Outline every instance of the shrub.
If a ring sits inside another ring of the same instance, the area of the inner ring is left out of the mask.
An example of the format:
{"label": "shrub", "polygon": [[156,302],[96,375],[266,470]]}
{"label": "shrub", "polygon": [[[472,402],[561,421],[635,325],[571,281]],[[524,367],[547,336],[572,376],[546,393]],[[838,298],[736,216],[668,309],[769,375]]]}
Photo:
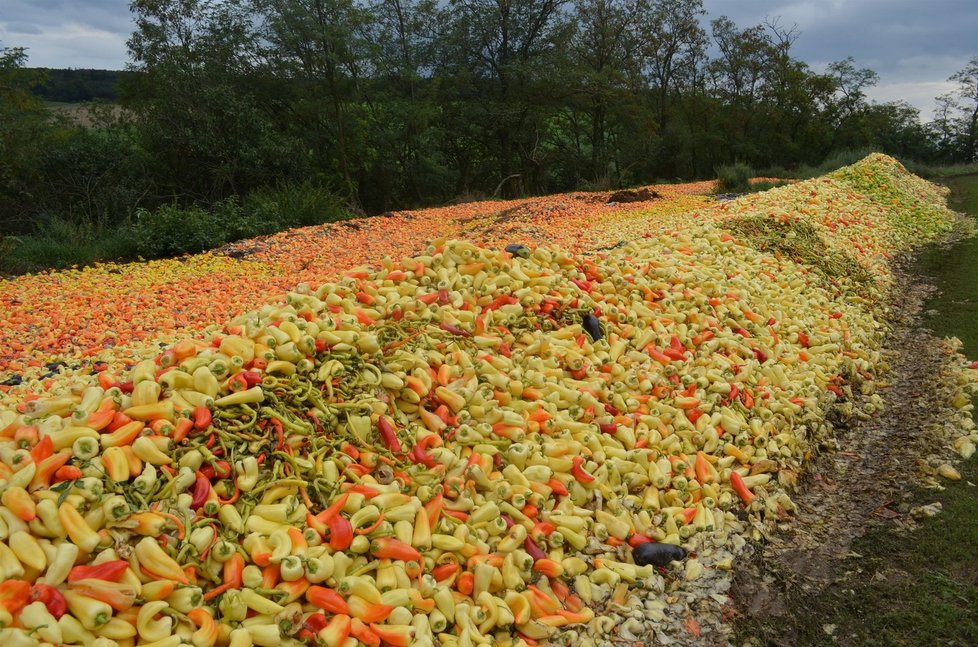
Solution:
{"label": "shrub", "polygon": [[750,191],[750,178],[754,176],[754,172],[752,168],[746,164],[742,163],[734,163],[736,164],[719,167],[717,171],[718,183],[717,188],[719,192],[736,193],[742,193]]}
{"label": "shrub", "polygon": [[154,210],[138,209],[135,227],[136,246],[140,255],[149,258],[177,255],[186,252],[194,253],[219,246],[226,242],[226,234],[228,227],[222,223],[209,212],[198,205],[183,207],[175,203],[161,206]]}
{"label": "shrub", "polygon": [[37,222],[34,232],[26,235],[5,237],[0,243],[0,272],[12,274],[37,271],[52,268],[63,268],[88,265],[95,262],[133,257],[138,252],[129,225],[108,226],[103,223],[75,222],[58,217],[53,217]]}
{"label": "shrub", "polygon": [[289,227],[309,226],[348,219],[353,215],[339,196],[323,186],[309,182],[298,184],[281,184],[273,188],[263,188],[250,193],[245,200],[245,207],[252,215],[256,230],[251,235],[274,232]]}

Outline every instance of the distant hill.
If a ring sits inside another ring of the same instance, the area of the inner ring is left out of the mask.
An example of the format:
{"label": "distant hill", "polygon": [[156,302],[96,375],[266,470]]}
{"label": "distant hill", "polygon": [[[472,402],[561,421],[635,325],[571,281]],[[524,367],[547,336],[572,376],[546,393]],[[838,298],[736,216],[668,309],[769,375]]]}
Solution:
{"label": "distant hill", "polygon": [[72,103],[99,100],[113,102],[118,101],[119,81],[131,73],[117,70],[81,69],[64,69],[34,68],[35,71],[43,73],[47,79],[45,83],[33,87],[34,94],[48,101]]}

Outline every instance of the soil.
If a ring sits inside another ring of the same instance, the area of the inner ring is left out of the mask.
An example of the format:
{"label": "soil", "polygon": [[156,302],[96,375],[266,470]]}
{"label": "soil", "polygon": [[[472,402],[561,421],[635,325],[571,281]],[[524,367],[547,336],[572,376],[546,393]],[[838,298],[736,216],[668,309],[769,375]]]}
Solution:
{"label": "soil", "polygon": [[662,198],[660,194],[648,188],[642,188],[640,189],[627,189],[618,191],[611,194],[606,201],[608,203],[623,203],[642,202]]}

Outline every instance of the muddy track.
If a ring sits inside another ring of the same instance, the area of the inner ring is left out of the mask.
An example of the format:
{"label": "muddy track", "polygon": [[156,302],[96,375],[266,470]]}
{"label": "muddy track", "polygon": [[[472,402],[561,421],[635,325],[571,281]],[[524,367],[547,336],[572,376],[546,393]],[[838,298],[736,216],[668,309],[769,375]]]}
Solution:
{"label": "muddy track", "polygon": [[[950,347],[921,326],[923,304],[936,288],[914,271],[913,258],[909,256],[893,261],[895,294],[887,319],[890,327],[884,345],[884,357],[889,369],[877,383],[885,404],[883,413],[862,421],[855,419],[837,428],[834,442],[826,443],[820,456],[812,460],[793,499],[798,508],[796,516],[781,526],[768,543],[752,545],[752,557],[741,562],[731,593],[740,615],[750,619],[754,644],[785,646],[799,644],[793,609],[804,608],[806,600],[833,586],[844,584],[849,566],[841,561],[851,556],[850,545],[871,527],[884,522],[913,526],[908,502],[910,486],[919,483],[920,461],[935,453],[944,456],[955,416],[941,385]],[[833,644],[846,645],[845,631],[839,631]]]}

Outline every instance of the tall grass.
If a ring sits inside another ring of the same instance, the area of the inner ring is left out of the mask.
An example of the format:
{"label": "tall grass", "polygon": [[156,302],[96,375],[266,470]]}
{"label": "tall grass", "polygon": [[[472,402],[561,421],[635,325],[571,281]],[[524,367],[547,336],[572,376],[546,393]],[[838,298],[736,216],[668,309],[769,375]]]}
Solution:
{"label": "tall grass", "polygon": [[33,233],[23,236],[0,238],[0,273],[15,274],[88,265],[100,261],[134,257],[137,252],[131,228],[127,225],[109,226],[103,223],[75,222],[57,217],[53,217],[37,224]]}

